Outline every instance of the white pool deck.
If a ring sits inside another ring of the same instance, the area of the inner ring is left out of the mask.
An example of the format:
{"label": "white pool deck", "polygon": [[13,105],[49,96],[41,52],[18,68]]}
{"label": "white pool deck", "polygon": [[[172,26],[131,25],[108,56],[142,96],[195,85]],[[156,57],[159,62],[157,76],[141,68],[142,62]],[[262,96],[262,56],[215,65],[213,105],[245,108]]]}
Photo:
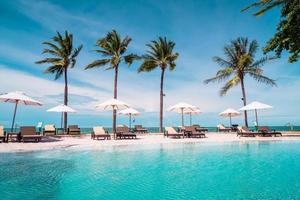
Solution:
{"label": "white pool deck", "polygon": [[70,149],[77,150],[102,150],[108,148],[121,146],[136,145],[166,144],[187,143],[216,143],[237,142],[244,143],[264,141],[300,141],[300,132],[283,132],[283,137],[239,137],[234,133],[207,133],[205,138],[189,138],[179,139],[167,138],[162,135],[164,134],[150,134],[138,135],[137,139],[129,140],[92,140],[89,135],[71,136],[51,137],[47,137],[43,138],[42,142],[38,143],[32,143],[28,142],[24,143],[13,142],[7,143],[0,143],[0,153],[19,152],[25,152],[45,150],[57,150],[61,149],[66,150]]}

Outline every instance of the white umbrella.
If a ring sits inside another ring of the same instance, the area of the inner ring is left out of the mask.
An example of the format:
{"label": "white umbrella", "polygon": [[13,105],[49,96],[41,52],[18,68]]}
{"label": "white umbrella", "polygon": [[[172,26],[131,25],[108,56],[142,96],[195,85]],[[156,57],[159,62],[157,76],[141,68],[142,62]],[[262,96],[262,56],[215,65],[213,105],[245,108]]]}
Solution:
{"label": "white umbrella", "polygon": [[273,108],[272,106],[259,102],[255,101],[251,103],[239,109],[239,110],[244,111],[254,110],[255,112],[256,122],[256,126],[258,126],[258,123],[257,110],[264,109],[268,109]]}
{"label": "white umbrella", "polygon": [[129,117],[129,126],[131,129],[131,118],[132,116],[136,116],[141,114],[140,112],[132,108],[129,108],[122,110],[118,113],[121,115],[128,115]]}
{"label": "white umbrella", "polygon": [[67,112],[70,113],[74,113],[77,111],[72,108],[63,104],[62,104],[60,105],[59,105],[55,107],[48,109],[47,112],[61,112],[61,129],[63,125],[63,113]]}
{"label": "white umbrella", "polygon": [[189,104],[187,103],[181,102],[179,103],[174,105],[169,108],[168,110],[174,112],[181,113],[182,117],[182,126],[184,126],[184,119],[183,114],[186,112],[190,112],[198,110],[198,109],[200,109],[195,106]]}
{"label": "white umbrella", "polygon": [[[110,99],[100,104],[96,105],[96,108],[106,110],[113,110],[113,118],[116,118],[116,110],[129,108],[130,106],[126,103],[116,99]],[[115,137],[116,129],[116,124],[114,120],[113,121],[113,128],[112,126],[114,135]]]}
{"label": "white umbrella", "polygon": [[100,104],[96,105],[96,109],[97,108],[105,110],[117,110],[129,108],[130,106],[126,103],[116,99],[110,99]]}
{"label": "white umbrella", "polygon": [[202,113],[200,110],[200,109],[197,108],[195,111],[184,111],[184,114],[188,114],[190,118],[190,127],[192,124],[192,115],[194,115]]}
{"label": "white umbrella", "polygon": [[231,108],[229,108],[223,111],[224,112],[219,113],[219,116],[225,117],[229,117],[230,119],[230,126],[232,126],[232,117],[238,116],[242,114],[241,113]]}
{"label": "white umbrella", "polygon": [[11,92],[6,94],[0,95],[0,101],[3,102],[14,103],[15,105],[14,113],[13,118],[12,124],[11,131],[13,131],[15,120],[17,109],[18,104],[30,105],[37,106],[41,106],[42,104],[42,103],[29,97],[23,92],[19,91],[14,91],[16,92]]}

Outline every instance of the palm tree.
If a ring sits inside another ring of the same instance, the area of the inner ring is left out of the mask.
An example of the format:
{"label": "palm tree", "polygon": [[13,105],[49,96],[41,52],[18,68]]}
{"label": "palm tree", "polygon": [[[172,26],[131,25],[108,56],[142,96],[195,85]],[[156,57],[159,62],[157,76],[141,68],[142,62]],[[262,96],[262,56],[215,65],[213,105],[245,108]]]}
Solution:
{"label": "palm tree", "polygon": [[252,14],[255,16],[259,16],[263,15],[268,11],[274,8],[274,7],[278,7],[283,5],[289,1],[290,0],[259,0],[257,1],[243,9],[242,10],[241,12],[245,12],[243,11],[256,7],[260,9]]}
{"label": "palm tree", "polygon": [[164,131],[163,130],[163,98],[164,94],[163,89],[164,77],[165,71],[168,67],[171,71],[175,69],[176,64],[175,62],[179,55],[178,53],[174,53],[173,50],[175,46],[174,42],[166,39],[166,37],[162,38],[163,37],[159,37],[157,41],[151,41],[151,43],[146,45],[149,49],[146,54],[142,56],[143,62],[137,71],[142,72],[148,72],[160,67],[161,71],[160,86],[160,132]]}
{"label": "palm tree", "polygon": [[[93,68],[107,66],[106,70],[112,70],[112,68],[115,72],[114,81],[114,98],[117,99],[117,92],[118,72],[120,63],[123,61],[127,64],[130,65],[132,64],[134,60],[138,59],[138,56],[133,54],[126,54],[125,56],[126,49],[127,51],[128,46],[132,39],[131,38],[127,36],[123,39],[121,39],[121,37],[115,30],[111,30],[113,31],[107,33],[106,37],[101,38],[96,42],[96,46],[100,48],[94,51],[98,53],[104,58],[102,58],[98,60],[96,60],[88,65],[87,65],[85,69],[91,69]],[[116,110],[114,110],[113,113],[113,131],[115,134],[116,126]]]}
{"label": "palm tree", "polygon": [[[258,46],[258,44],[256,40],[249,42],[247,38],[237,38],[236,40],[230,41],[232,42],[224,47],[224,53],[226,58],[217,57],[217,56],[212,59],[223,69],[219,70],[214,77],[206,80],[205,81],[206,84],[212,82],[221,82],[229,79],[224,86],[220,89],[220,95],[222,96],[226,95],[229,90],[235,86],[241,84],[243,105],[245,106],[247,102],[246,100],[245,81],[245,77],[248,75],[253,78],[260,83],[264,83],[272,86],[276,86],[275,81],[263,75],[263,71],[261,67],[270,60],[275,58],[266,56],[254,61]],[[247,116],[247,112],[245,110],[244,114],[245,120],[245,126],[249,127],[248,126]]]}
{"label": "palm tree", "polygon": [[[43,44],[47,46],[42,53],[51,55],[51,57],[48,57],[34,63],[37,64],[51,64],[43,73],[50,73],[55,74],[55,80],[59,79],[60,77],[64,75],[65,88],[64,91],[64,105],[68,105],[68,69],[74,67],[76,63],[76,58],[82,49],[83,45],[81,45],[77,48],[73,48],[73,35],[66,30],[64,38],[58,31],[56,36],[53,37],[51,42],[43,42]],[[64,113],[64,128],[66,131],[67,125],[67,113]]]}

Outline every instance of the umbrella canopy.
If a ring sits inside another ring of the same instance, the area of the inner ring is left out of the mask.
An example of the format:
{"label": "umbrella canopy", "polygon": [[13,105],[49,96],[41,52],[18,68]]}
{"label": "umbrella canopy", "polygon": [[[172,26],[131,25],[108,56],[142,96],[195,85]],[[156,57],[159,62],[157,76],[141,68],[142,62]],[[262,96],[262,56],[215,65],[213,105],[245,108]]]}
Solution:
{"label": "umbrella canopy", "polygon": [[72,108],[68,106],[62,104],[57,106],[56,106],[47,110],[47,112],[65,112],[74,113],[77,111]]}
{"label": "umbrella canopy", "polygon": [[186,112],[192,112],[197,110],[200,108],[197,108],[197,107],[190,104],[183,102],[179,102],[181,103],[178,103],[172,106],[168,109],[169,111],[174,112],[181,113],[182,117],[182,126],[184,126],[184,119],[183,114]]}
{"label": "umbrella canopy", "polygon": [[138,115],[142,114],[138,111],[132,108],[129,108],[122,110],[118,113],[121,115]]}
{"label": "umbrella canopy", "polygon": [[140,112],[132,108],[129,108],[122,110],[118,113],[121,115],[128,115],[129,117],[129,128],[131,128],[131,118],[132,116],[136,116],[141,114]]}
{"label": "umbrella canopy", "polygon": [[273,108],[272,106],[256,101],[253,102],[239,109],[240,111],[255,110],[264,109],[268,109]]}
{"label": "umbrella canopy", "polygon": [[2,102],[15,103],[27,105],[34,105],[41,106],[42,104],[42,103],[36,100],[35,100],[28,96],[23,92],[19,91],[14,91],[16,92],[11,92],[6,94],[0,95],[0,101]]}
{"label": "umbrella canopy", "polygon": [[192,124],[192,115],[194,115],[202,113],[198,107],[196,110],[192,111],[184,111],[184,114],[189,114],[190,118],[190,127]]}
{"label": "umbrella canopy", "polygon": [[96,108],[106,110],[117,110],[129,108],[130,106],[126,103],[116,99],[110,99],[106,101],[97,105],[96,104]]}
{"label": "umbrella canopy", "polygon": [[256,101],[253,102],[239,109],[241,111],[245,111],[254,110],[255,112],[256,122],[256,126],[258,126],[258,123],[257,110],[266,109],[274,108],[272,106]]}
{"label": "umbrella canopy", "polygon": [[223,111],[224,112],[219,113],[219,116],[225,117],[229,117],[230,119],[230,127],[232,124],[231,118],[234,117],[241,115],[241,113],[231,108],[229,108]]}
{"label": "umbrella canopy", "polygon": [[[110,99],[106,101],[97,105],[96,104],[96,108],[106,110],[113,110],[113,119],[116,117],[116,110],[129,108],[129,105],[126,103],[116,99]],[[114,138],[117,138],[115,137],[116,133],[116,124],[114,123],[115,121],[113,120],[113,124],[112,129],[113,127]]]}
{"label": "umbrella canopy", "polygon": [[77,111],[72,108],[63,104],[60,105],[56,106],[47,110],[47,112],[60,112],[62,113],[61,116],[61,129],[63,125],[63,113],[68,112],[69,113],[74,113]]}
{"label": "umbrella canopy", "polygon": [[17,109],[18,104],[30,105],[37,106],[41,106],[42,104],[42,103],[36,100],[35,100],[28,96],[23,92],[19,91],[14,91],[16,92],[11,92],[6,94],[0,95],[0,101],[3,102],[14,103],[15,105],[14,113],[13,118],[12,124],[11,131],[13,131],[15,120]]}

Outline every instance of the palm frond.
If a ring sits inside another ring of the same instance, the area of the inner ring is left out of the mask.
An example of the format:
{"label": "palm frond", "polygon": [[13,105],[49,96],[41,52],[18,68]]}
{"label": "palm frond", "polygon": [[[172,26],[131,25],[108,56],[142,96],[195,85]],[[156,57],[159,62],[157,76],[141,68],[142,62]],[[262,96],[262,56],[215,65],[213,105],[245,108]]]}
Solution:
{"label": "palm frond", "polygon": [[131,65],[134,61],[138,59],[138,56],[134,54],[125,55],[125,53],[131,40],[131,38],[127,36],[123,39],[121,37],[116,30],[112,30],[112,31],[107,33],[106,36],[97,40],[96,45],[100,48],[95,50],[95,52],[99,53],[104,58],[95,61],[87,66],[85,69],[89,69],[94,67],[107,65],[109,66],[105,69],[108,70],[118,67],[121,62],[125,61],[126,64]]}
{"label": "palm frond", "polygon": [[89,69],[97,67],[101,67],[107,65],[109,63],[110,63],[111,60],[109,59],[103,59],[99,60],[96,60],[86,66],[85,69]]}
{"label": "palm frond", "polygon": [[52,63],[56,63],[57,64],[62,62],[62,59],[60,58],[46,58],[39,61],[34,62],[37,64],[39,64]]}
{"label": "palm frond", "polygon": [[222,69],[218,71],[215,77],[205,80],[204,83],[207,84],[213,82],[221,82],[227,79],[232,75],[234,71],[233,68],[229,67]]}
{"label": "palm frond", "polygon": [[234,87],[240,83],[240,80],[238,76],[233,77],[231,80],[230,80],[221,88],[220,92],[220,96],[222,96],[226,95],[229,90]]}
{"label": "palm frond", "polygon": [[274,8],[275,7],[283,5],[286,1],[287,0],[260,0],[248,6],[241,10],[241,12],[243,12],[250,9],[254,8],[258,8],[258,11],[257,11],[251,14],[255,16],[260,16],[264,14],[268,11]]}
{"label": "palm frond", "polygon": [[217,82],[221,82],[228,79],[233,75],[234,77],[225,84],[222,88],[220,92],[221,96],[225,95],[229,89],[235,86],[243,80],[244,80],[245,75],[249,74],[254,79],[259,82],[266,83],[273,86],[275,82],[271,79],[263,75],[263,70],[260,68],[270,60],[274,59],[274,58],[266,56],[255,61],[255,54],[258,48],[258,43],[254,40],[249,42],[248,38],[240,37],[231,41],[230,44],[225,45],[224,50],[225,58],[217,57],[213,57],[214,62],[216,62],[221,68],[216,74],[215,76],[204,81],[204,83]]}
{"label": "palm frond", "polygon": [[151,60],[144,60],[142,64],[140,66],[138,70],[139,74],[141,72],[148,72],[153,70],[159,66],[155,61]]}
{"label": "palm frond", "polygon": [[261,73],[250,72],[246,73],[248,74],[257,81],[257,82],[266,84],[267,85],[273,86],[277,86],[276,82],[274,82],[276,81],[265,76],[260,74]]}
{"label": "palm frond", "polygon": [[216,56],[214,58],[213,56],[213,61],[217,63],[218,64],[220,65],[218,66],[225,67],[232,67],[235,65],[230,61],[228,61],[220,57]]}
{"label": "palm frond", "polygon": [[168,41],[166,37],[160,37],[156,40],[154,40],[147,44],[146,45],[148,48],[145,55],[144,55],[140,58],[144,61],[143,62],[138,71],[140,72],[143,71],[151,71],[157,67],[165,68],[168,67],[171,71],[175,69],[176,65],[176,60],[178,59],[179,55],[178,53],[174,53],[173,51],[175,46],[175,44],[173,41],[169,40]]}
{"label": "palm frond", "polygon": [[66,69],[70,67],[71,68],[75,66],[76,62],[76,58],[79,54],[82,48],[82,44],[77,48],[73,50],[73,35],[67,31],[65,31],[64,38],[58,31],[57,33],[52,39],[53,41],[49,42],[47,41],[42,43],[48,47],[43,50],[43,54],[49,54],[56,57],[45,58],[39,61],[34,62],[37,64],[50,64],[50,65],[45,71],[45,73],[50,73],[55,74],[55,79],[58,79],[64,73]]}
{"label": "palm frond", "polygon": [[134,61],[142,59],[141,58],[141,57],[135,54],[130,54],[125,56],[124,55],[124,59],[125,63],[129,65],[130,66]]}

